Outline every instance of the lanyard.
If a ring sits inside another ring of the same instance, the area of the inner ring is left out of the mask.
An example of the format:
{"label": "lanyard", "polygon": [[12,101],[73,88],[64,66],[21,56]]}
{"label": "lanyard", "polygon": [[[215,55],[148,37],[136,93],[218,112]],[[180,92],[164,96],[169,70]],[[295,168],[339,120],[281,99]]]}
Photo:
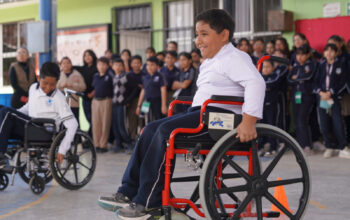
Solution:
{"label": "lanyard", "polygon": [[326,91],[330,90],[329,89],[330,80],[330,76],[332,72],[333,66],[333,64],[326,64]]}

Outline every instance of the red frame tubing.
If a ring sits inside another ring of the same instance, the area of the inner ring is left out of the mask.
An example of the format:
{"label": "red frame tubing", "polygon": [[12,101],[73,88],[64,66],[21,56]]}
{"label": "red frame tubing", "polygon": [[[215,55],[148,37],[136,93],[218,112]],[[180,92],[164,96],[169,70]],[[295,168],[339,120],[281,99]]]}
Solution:
{"label": "red frame tubing", "polygon": [[261,71],[262,63],[267,60],[271,59],[271,56],[267,55],[262,57],[261,57],[258,62],[256,68],[257,66],[258,71],[260,72]]}

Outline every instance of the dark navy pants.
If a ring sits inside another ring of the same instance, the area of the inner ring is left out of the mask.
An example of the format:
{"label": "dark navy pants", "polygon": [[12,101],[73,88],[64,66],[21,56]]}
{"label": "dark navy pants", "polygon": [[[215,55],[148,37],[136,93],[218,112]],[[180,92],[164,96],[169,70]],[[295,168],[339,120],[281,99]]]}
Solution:
{"label": "dark navy pants", "polygon": [[[277,101],[275,102],[271,102],[268,104],[264,104],[263,117],[264,118],[260,121],[263,123],[275,126],[277,126],[279,118],[279,106]],[[261,138],[263,139],[261,141],[262,145],[269,141],[270,145],[271,143],[270,150],[277,150],[277,141],[273,138]]]}
{"label": "dark navy pants", "polygon": [[149,119],[149,122],[156,120],[161,119],[163,115],[162,116],[161,109],[161,98],[160,97],[156,98],[148,99],[148,100],[150,103],[150,111],[148,115]]}
{"label": "dark navy pants", "polygon": [[[149,123],[145,128],[136,145],[124,174],[121,187],[119,187],[118,191],[128,197],[134,202],[145,206],[149,208],[153,207],[157,207],[161,205],[162,197],[162,191],[164,187],[164,169],[166,146],[166,141],[169,137],[172,131],[177,128],[194,128],[198,127],[200,119],[200,112],[199,108],[191,108],[185,113],[177,114],[171,117],[165,118]],[[212,108],[207,111],[217,111],[217,108]],[[227,112],[224,109],[223,112]]]}
{"label": "dark navy pants", "polygon": [[5,153],[7,149],[8,141],[11,138],[23,140],[24,136],[24,129],[26,122],[30,120],[31,119],[29,116],[22,113],[12,108],[8,107],[0,106],[0,151],[1,153]]}
{"label": "dark navy pants", "polygon": [[84,113],[86,118],[89,123],[90,126],[88,132],[91,137],[92,135],[92,125],[91,120],[92,120],[91,116],[92,118],[92,114],[91,107],[92,99],[87,99],[89,98],[84,97],[82,102],[83,106]]}
{"label": "dark navy pants", "polygon": [[[318,113],[318,119],[320,126],[320,130],[323,137],[323,139],[327,148],[334,149],[338,149],[342,150],[346,145],[346,141],[345,134],[342,117],[341,112],[341,104],[339,100],[334,100],[334,102],[333,106],[329,110],[331,113],[331,115],[326,112],[328,111],[322,108],[318,107],[317,111]],[[331,140],[331,139],[334,135],[336,138],[337,144],[333,144]]]}
{"label": "dark navy pants", "polygon": [[[300,104],[296,104],[294,98],[293,99],[292,97],[293,107],[293,113],[296,138],[302,148],[308,147],[312,148],[311,141],[311,131],[309,121],[310,123],[310,115],[313,109],[313,107],[315,103],[315,99],[314,95],[304,95],[302,98],[302,103]],[[294,97],[294,93],[293,96]]]}
{"label": "dark navy pants", "polygon": [[131,144],[131,139],[126,129],[126,109],[125,105],[113,105],[112,114],[112,126],[114,137],[116,142],[116,146],[114,147],[122,149],[123,148],[122,143],[126,143],[129,147]]}

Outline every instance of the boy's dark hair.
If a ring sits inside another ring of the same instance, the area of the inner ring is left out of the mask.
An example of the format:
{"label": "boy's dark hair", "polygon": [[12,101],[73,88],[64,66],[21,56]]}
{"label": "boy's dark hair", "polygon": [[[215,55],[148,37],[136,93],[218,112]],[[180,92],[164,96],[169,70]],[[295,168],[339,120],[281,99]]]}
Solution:
{"label": "boy's dark hair", "polygon": [[197,48],[195,48],[191,50],[191,55],[192,53],[196,53],[201,57],[202,57],[201,54],[200,50]]}
{"label": "boy's dark hair", "polygon": [[156,53],[155,49],[152,47],[148,47],[147,49],[146,47],[146,52],[149,51],[154,52],[152,53]]}
{"label": "boy's dark hair", "polygon": [[68,60],[72,65],[72,63],[71,59],[67,56],[65,56],[61,59],[60,64],[65,60]]}
{"label": "boy's dark hair", "polygon": [[103,56],[101,57],[96,61],[98,62],[102,62],[108,65],[109,65],[109,59],[106,57]]}
{"label": "boy's dark hair", "polygon": [[93,65],[96,65],[97,63],[97,57],[95,53],[92,51],[94,50],[88,49],[84,51],[83,56],[83,60],[84,66],[85,66],[89,65],[85,62],[84,57],[87,52],[93,59]]}
{"label": "boy's dark hair", "polygon": [[247,42],[246,43],[249,47],[250,43],[249,40],[246,38],[240,38],[238,42],[238,45],[241,46],[243,42]]}
{"label": "boy's dark hair", "polygon": [[336,54],[338,51],[338,49],[336,45],[334,44],[328,43],[330,44],[326,44],[324,48],[324,52],[325,51],[329,49],[333,50],[333,52],[334,50]]}
{"label": "boy's dark hair", "polygon": [[130,56],[128,57],[131,57],[131,51],[128,49],[123,49],[120,54],[126,53]]}
{"label": "boy's dark hair", "polygon": [[195,24],[196,22],[202,21],[208,24],[209,24],[210,28],[214,30],[219,34],[220,33],[226,28],[229,32],[229,36],[228,41],[230,41],[233,37],[235,26],[235,24],[231,16],[225,10],[219,9],[210,9],[208,10],[203,12],[197,15]]}
{"label": "boy's dark hair", "polygon": [[113,55],[112,53],[111,60],[118,59],[120,58],[120,55],[115,53]]}
{"label": "boy's dark hair", "polygon": [[192,60],[192,57],[190,53],[185,52],[181,52],[179,55],[179,57],[183,56],[190,60]]}
{"label": "boy's dark hair", "polygon": [[140,60],[141,64],[142,62],[142,57],[139,55],[135,55],[131,58],[130,62],[131,60],[131,62],[136,59]]}
{"label": "boy's dark hair", "polygon": [[112,59],[112,64],[117,63],[121,63],[123,67],[124,65],[124,63],[122,59],[120,58],[116,58],[118,59]]}
{"label": "boy's dark hair", "polygon": [[40,78],[42,78],[42,79],[46,77],[52,77],[56,78],[57,82],[59,80],[60,72],[59,66],[55,63],[53,62],[45,62],[42,66],[40,70]]}
{"label": "boy's dark hair", "polygon": [[168,46],[170,44],[174,44],[176,47],[177,49],[178,47],[178,43],[175,41],[172,41],[168,42]]}
{"label": "boy's dark hair", "polygon": [[296,49],[296,54],[310,54],[311,50],[311,47],[307,44],[303,44],[303,45]]}
{"label": "boy's dark hair", "polygon": [[149,58],[148,57],[147,62],[151,62],[154,63],[159,66],[159,61],[157,57],[155,56],[153,56]]}
{"label": "boy's dark hair", "polygon": [[274,61],[270,59],[263,61],[266,62],[270,63],[274,68]]}
{"label": "boy's dark hair", "polygon": [[264,45],[265,43],[263,39],[264,38],[259,38],[261,37],[257,38],[253,41],[256,42],[258,42],[259,41],[263,43]]}
{"label": "boy's dark hair", "polygon": [[169,55],[168,54],[173,57],[176,58],[177,58],[177,52],[172,50],[171,51],[167,51],[166,50],[165,55]]}
{"label": "boy's dark hair", "polygon": [[156,56],[161,55],[165,57],[165,52],[163,51],[161,51],[157,53]]}

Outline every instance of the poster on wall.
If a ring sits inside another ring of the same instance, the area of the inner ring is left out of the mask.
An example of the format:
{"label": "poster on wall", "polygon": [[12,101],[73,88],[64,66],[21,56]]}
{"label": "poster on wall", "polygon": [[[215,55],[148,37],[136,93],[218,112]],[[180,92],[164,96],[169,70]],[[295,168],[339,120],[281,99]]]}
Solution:
{"label": "poster on wall", "polygon": [[83,65],[83,52],[87,49],[92,49],[95,53],[98,58],[104,55],[104,53],[108,46],[107,43],[108,42],[107,35],[107,26],[101,26],[99,27],[95,27],[81,28],[65,30],[59,30],[57,33],[57,58],[59,62],[63,57],[68,56],[72,61],[73,65]]}
{"label": "poster on wall", "polygon": [[327,3],[323,5],[323,17],[335,17],[340,16],[341,12],[340,6],[340,2],[335,2],[333,3]]}

